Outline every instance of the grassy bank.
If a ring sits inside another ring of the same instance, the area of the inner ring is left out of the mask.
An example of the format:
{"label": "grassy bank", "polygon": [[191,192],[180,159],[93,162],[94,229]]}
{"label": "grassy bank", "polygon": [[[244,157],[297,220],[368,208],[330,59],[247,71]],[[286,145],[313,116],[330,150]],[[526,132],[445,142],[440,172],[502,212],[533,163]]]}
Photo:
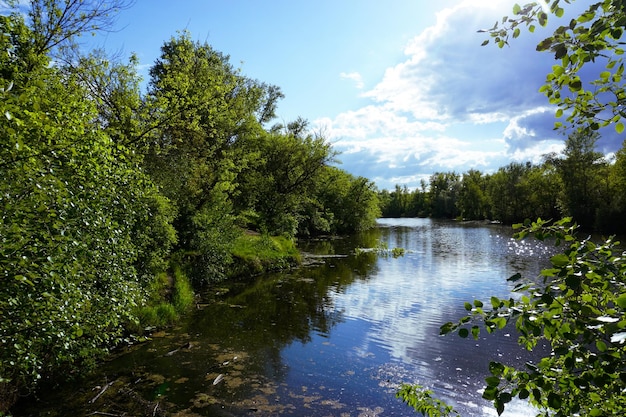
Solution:
{"label": "grassy bank", "polygon": [[301,263],[301,257],[293,240],[282,236],[273,236],[248,232],[239,237],[235,242],[232,251],[233,263],[229,271],[228,276],[230,278],[246,276],[254,276],[266,272],[287,269]]}
{"label": "grassy bank", "polygon": [[173,324],[194,305],[195,295],[189,280],[178,265],[173,265],[171,272],[162,272],[156,276],[148,292],[148,298],[146,303],[138,308],[136,315],[138,322],[129,325],[129,331],[140,334],[147,328],[163,327]]}
{"label": "grassy bank", "polygon": [[[140,334],[147,328],[160,328],[176,323],[182,314],[186,312],[194,305],[195,299],[194,291],[189,278],[181,266],[177,264],[172,266],[171,271],[158,274],[148,291],[148,298],[146,303],[138,308],[136,315],[139,323],[129,324],[129,332]],[[246,232],[236,239],[231,250],[232,263],[228,265],[226,275],[227,279],[252,277],[266,272],[286,269],[298,265],[302,260],[293,240],[282,236],[271,236],[250,232]]]}

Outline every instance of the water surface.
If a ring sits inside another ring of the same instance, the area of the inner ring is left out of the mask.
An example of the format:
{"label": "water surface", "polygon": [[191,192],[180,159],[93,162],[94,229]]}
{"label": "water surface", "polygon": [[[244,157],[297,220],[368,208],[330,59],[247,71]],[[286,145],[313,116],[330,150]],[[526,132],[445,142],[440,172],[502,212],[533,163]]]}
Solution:
{"label": "water surface", "polygon": [[[418,383],[432,389],[465,416],[497,415],[480,395],[490,359],[518,365],[532,358],[517,346],[515,335],[505,331],[492,335],[484,335],[477,341],[452,335],[439,336],[439,327],[466,314],[462,303],[476,299],[487,301],[491,295],[508,297],[513,286],[505,280],[518,271],[532,278],[544,267],[551,249],[531,240],[519,242],[512,239],[510,228],[496,225],[467,224],[426,219],[381,219],[377,229],[352,238],[301,243],[301,249],[310,255],[311,265],[293,271],[261,277],[252,282],[221,284],[207,289],[205,299],[180,327],[156,334],[153,340],[105,364],[96,374],[76,384],[67,384],[41,396],[41,400],[22,412],[26,415],[85,415],[96,412],[122,415],[137,406],[146,415],[210,416],[215,415],[254,416],[394,416],[417,415],[393,395],[401,382]],[[531,412],[524,403],[511,403],[504,416],[528,416]],[[403,247],[406,254],[397,258],[380,251],[357,249]],[[112,388],[94,399],[108,383]]]}

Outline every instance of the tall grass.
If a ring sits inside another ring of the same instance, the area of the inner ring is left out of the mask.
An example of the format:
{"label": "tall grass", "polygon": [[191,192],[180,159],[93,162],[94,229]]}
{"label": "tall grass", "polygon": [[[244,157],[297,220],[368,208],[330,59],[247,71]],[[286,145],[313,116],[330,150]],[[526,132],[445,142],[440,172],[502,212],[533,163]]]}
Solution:
{"label": "tall grass", "polygon": [[164,327],[175,323],[180,319],[181,315],[188,311],[194,303],[195,296],[189,280],[178,265],[173,265],[171,273],[165,272],[158,274],[148,290],[147,302],[138,308],[136,315],[138,320],[136,324],[129,326],[131,331],[136,332],[141,332],[147,328]]}
{"label": "tall grass", "polygon": [[300,255],[292,239],[282,236],[270,236],[266,234],[258,235],[244,234],[237,239],[232,250],[232,254],[235,264],[231,272],[230,276],[241,275],[253,275],[274,270],[286,269],[300,262]]}

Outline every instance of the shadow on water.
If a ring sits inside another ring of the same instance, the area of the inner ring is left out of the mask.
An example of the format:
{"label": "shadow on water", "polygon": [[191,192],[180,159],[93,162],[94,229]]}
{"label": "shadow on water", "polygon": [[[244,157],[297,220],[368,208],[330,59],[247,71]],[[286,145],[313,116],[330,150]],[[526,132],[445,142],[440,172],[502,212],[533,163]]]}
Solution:
{"label": "shadow on water", "polygon": [[[509,363],[522,363],[530,358],[516,346],[515,336],[505,332],[475,341],[438,336],[440,324],[464,316],[463,302],[492,295],[506,296],[511,289],[505,278],[517,272],[537,275],[550,248],[534,243],[512,241],[509,228],[441,222],[425,219],[386,219],[374,230],[352,238],[302,242],[301,250],[307,254],[308,266],[290,272],[266,275],[251,282],[227,282],[208,288],[201,304],[179,327],[155,334],[152,341],[132,348],[99,367],[97,371],[75,383],[61,384],[41,393],[38,400],[22,404],[16,415],[170,415],[174,416],[245,415],[369,416],[382,415],[411,415],[411,411],[393,396],[399,384],[405,382],[424,384],[458,407],[463,416],[496,415],[479,395],[490,358]],[[402,247],[407,251],[400,259],[354,248],[376,248],[382,240],[389,248]],[[508,415],[529,415],[523,404],[514,404]]]}

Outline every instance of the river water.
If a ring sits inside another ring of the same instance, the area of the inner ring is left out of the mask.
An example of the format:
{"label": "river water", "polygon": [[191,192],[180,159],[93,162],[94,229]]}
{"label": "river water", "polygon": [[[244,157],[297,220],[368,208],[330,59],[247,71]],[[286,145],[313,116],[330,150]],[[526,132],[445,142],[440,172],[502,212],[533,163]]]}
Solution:
{"label": "river water", "polygon": [[[494,335],[481,334],[480,340],[462,339],[455,335],[439,336],[439,326],[448,321],[455,321],[466,313],[463,302],[478,299],[488,302],[490,296],[508,297],[513,286],[505,279],[518,272],[532,279],[544,267],[553,248],[532,240],[514,241],[510,227],[423,219],[381,219],[376,229],[351,238],[302,243],[301,250],[308,254],[309,264],[291,272],[262,276],[253,282],[220,284],[208,289],[197,309],[178,327],[154,334],[152,339],[105,363],[96,373],[77,382],[60,385],[40,395],[38,401],[30,401],[15,415],[105,415],[250,416],[403,416],[418,415],[394,396],[399,383],[418,383],[434,390],[438,396],[455,406],[462,416],[496,416],[491,404],[480,397],[490,359],[509,364],[521,364],[533,357],[517,346],[515,334],[507,329]],[[504,417],[533,415],[527,404],[515,401],[507,406]],[[405,248],[404,256],[395,257],[381,248]]]}

